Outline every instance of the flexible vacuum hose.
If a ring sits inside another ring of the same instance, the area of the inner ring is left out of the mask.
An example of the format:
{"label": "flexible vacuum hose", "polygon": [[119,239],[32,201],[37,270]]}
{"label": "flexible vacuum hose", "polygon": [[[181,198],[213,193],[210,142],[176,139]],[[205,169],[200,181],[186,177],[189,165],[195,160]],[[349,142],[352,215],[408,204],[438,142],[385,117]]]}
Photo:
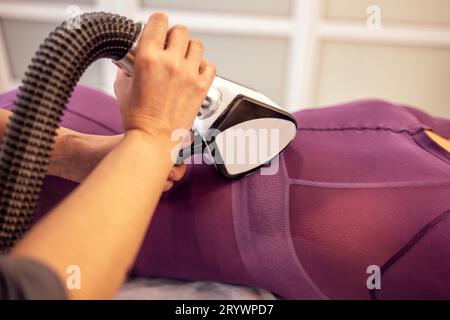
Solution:
{"label": "flexible vacuum hose", "polygon": [[6,129],[0,149],[0,252],[7,252],[31,225],[32,217],[49,163],[57,129],[69,98],[81,76],[90,64],[100,58],[122,59],[131,48],[140,33],[141,25],[121,16],[105,13],[88,13],[82,15],[73,23],[65,22],[55,29],[45,40],[36,53],[25,75],[13,108],[13,112]]}

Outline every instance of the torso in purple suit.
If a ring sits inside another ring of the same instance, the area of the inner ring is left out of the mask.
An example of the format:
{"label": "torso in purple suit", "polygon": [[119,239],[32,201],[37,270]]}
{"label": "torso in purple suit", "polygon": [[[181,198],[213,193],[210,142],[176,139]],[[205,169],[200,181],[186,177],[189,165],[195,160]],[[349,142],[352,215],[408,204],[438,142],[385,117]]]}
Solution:
{"label": "torso in purple suit", "polygon": [[[306,110],[295,113],[299,126],[296,138],[280,158],[278,175],[265,176],[256,173],[239,180],[231,181],[219,175],[211,165],[190,165],[184,179],[162,198],[131,273],[135,276],[166,277],[190,280],[207,280],[261,287],[289,299],[373,299],[450,298],[450,153],[433,141],[424,131],[430,129],[445,138],[450,138],[450,121],[432,117],[415,109],[392,104],[381,100],[366,100],[320,109]],[[81,132],[108,135],[122,132],[120,116],[115,100],[91,89],[78,87],[71,100],[62,125]],[[37,218],[50,210],[75,187],[75,183],[47,176],[36,213]],[[368,281],[374,265],[381,269],[381,289],[369,290]],[[10,108],[15,92],[0,97],[0,105]]]}

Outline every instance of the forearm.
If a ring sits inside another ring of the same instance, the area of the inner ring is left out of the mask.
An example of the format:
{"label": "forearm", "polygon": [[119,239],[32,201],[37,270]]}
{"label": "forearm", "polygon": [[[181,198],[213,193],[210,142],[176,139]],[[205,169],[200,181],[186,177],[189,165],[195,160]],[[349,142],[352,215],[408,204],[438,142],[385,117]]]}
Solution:
{"label": "forearm", "polygon": [[[121,139],[122,135],[104,137],[102,136],[85,134],[62,127],[58,129],[49,166],[47,171],[48,175],[56,176],[70,180],[81,182],[103,158]],[[0,137],[3,137],[8,122],[12,112],[0,108]]]}
{"label": "forearm", "polygon": [[48,175],[56,176],[70,180],[80,182],[84,180],[87,176],[100,162],[122,139],[123,135],[108,136],[92,135],[78,132],[65,128],[60,128],[56,137],[51,159],[48,171]]}
{"label": "forearm", "polygon": [[82,185],[41,222],[13,249],[12,254],[34,258],[46,264],[58,273],[65,283],[66,270],[69,265],[78,265],[81,269],[82,290],[68,291],[70,298],[111,298],[119,287],[136,255],[162,191],[167,176],[172,166],[170,155],[170,143],[162,142],[157,140],[149,142],[139,132],[130,132],[120,143],[98,166]]}
{"label": "forearm", "polygon": [[4,132],[10,116],[11,114],[11,112],[7,110],[0,108],[0,136],[3,137]]}

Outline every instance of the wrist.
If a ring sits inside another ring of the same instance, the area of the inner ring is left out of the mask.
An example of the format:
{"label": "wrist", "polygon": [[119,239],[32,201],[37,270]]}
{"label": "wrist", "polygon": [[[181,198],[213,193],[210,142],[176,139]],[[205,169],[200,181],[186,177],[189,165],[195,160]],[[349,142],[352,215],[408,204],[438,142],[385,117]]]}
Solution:
{"label": "wrist", "polygon": [[82,148],[84,137],[84,135],[80,133],[63,129],[60,129],[56,137],[51,159],[47,174],[73,180],[71,177],[77,170],[76,164],[80,162],[74,159],[74,157],[79,157],[83,153]]}
{"label": "wrist", "polygon": [[177,145],[180,143],[177,141],[173,141],[170,136],[167,132],[151,131],[145,131],[137,129],[131,129],[126,132],[125,135],[126,140],[138,145],[146,150],[156,151],[160,155],[160,159],[165,162],[170,162],[171,166],[175,165],[176,156],[178,153]]}
{"label": "wrist", "polygon": [[66,129],[62,129],[58,135],[52,157],[51,164],[49,170],[49,174],[70,180],[80,182],[84,180],[106,156],[109,153],[119,144],[123,137],[123,135],[108,136],[85,134]]}

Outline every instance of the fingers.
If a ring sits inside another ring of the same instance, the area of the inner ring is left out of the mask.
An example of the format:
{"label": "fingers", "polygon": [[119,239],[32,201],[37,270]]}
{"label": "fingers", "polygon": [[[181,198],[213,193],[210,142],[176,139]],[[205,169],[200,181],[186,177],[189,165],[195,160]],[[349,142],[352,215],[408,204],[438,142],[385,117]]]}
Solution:
{"label": "fingers", "polygon": [[167,180],[163,189],[163,192],[166,192],[173,188],[174,183],[173,181]]}
{"label": "fingers", "polygon": [[148,51],[155,49],[164,50],[177,56],[185,58],[189,63],[189,65],[200,73],[204,50],[203,44],[198,40],[190,40],[189,30],[184,25],[176,25],[168,31],[168,18],[163,12],[156,12],[150,16],[142,34],[138,48],[146,52],[141,52],[142,56],[150,55]]}
{"label": "fingers", "polygon": [[171,28],[167,36],[166,49],[167,51],[172,52],[183,58],[186,56],[186,52],[188,48],[189,44],[189,31],[185,26],[181,25],[177,25]]}
{"label": "fingers", "polygon": [[205,86],[210,87],[213,81],[217,71],[215,65],[205,60],[204,59],[201,63],[200,68],[200,77],[203,82],[204,82]]}
{"label": "fingers", "polygon": [[177,165],[173,167],[165,184],[163,191],[166,192],[172,189],[174,185],[174,183],[181,180],[185,174],[187,169],[187,168],[186,164],[180,164],[182,165]]}
{"label": "fingers", "polygon": [[182,165],[177,165],[173,167],[169,175],[169,180],[172,181],[176,182],[181,180],[185,174],[187,169],[187,168],[186,164],[180,164]]}
{"label": "fingers", "polygon": [[117,71],[116,75],[116,79],[119,80],[127,79],[131,78],[126,72],[126,71],[120,68],[118,68]]}
{"label": "fingers", "polygon": [[201,41],[194,39],[193,39],[189,42],[189,46],[186,54],[186,58],[189,62],[192,67],[197,69],[198,71],[200,68],[200,66],[203,59],[204,51],[205,51],[203,43]]}
{"label": "fingers", "polygon": [[114,90],[116,97],[117,97],[121,96],[124,92],[128,91],[132,83],[132,78],[127,75],[125,71],[119,68],[117,69],[116,78],[114,84]]}
{"label": "fingers", "polygon": [[119,68],[118,68],[116,73],[115,86],[122,86],[127,85],[132,83],[132,79],[123,69]]}
{"label": "fingers", "polygon": [[147,50],[153,48],[164,50],[167,35],[168,27],[168,18],[165,13],[160,12],[156,12],[150,16],[147,23],[141,36],[140,41],[138,48],[147,48]]}

